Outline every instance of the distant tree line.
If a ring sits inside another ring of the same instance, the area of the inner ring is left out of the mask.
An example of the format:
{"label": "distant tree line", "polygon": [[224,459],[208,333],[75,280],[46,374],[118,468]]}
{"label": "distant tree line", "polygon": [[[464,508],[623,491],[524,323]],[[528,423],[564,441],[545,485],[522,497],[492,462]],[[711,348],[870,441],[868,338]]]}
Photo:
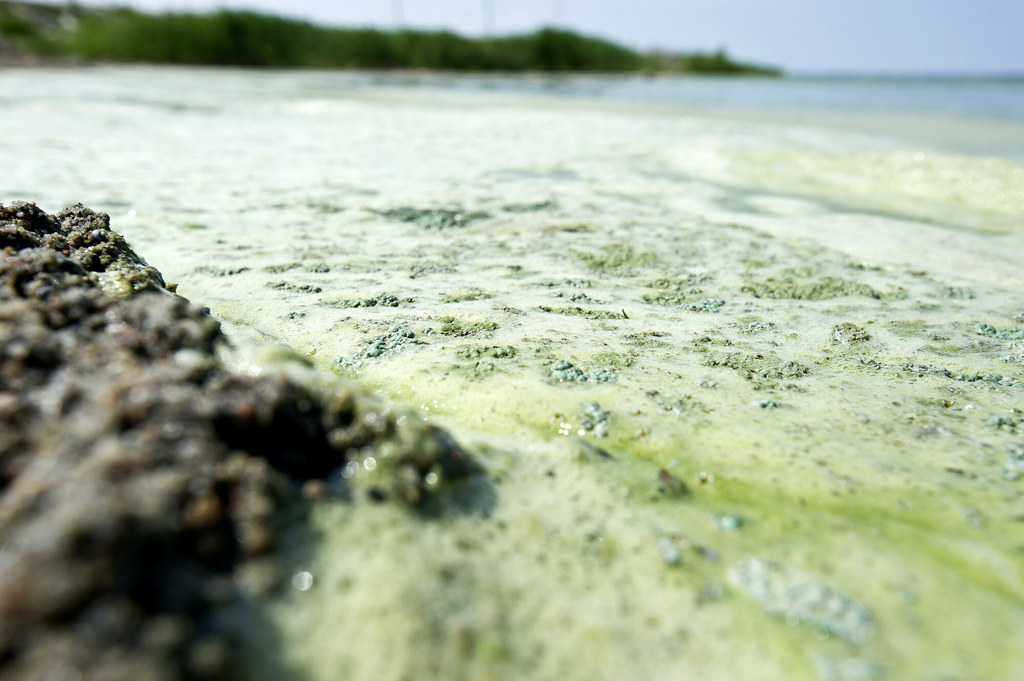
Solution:
{"label": "distant tree line", "polygon": [[247,11],[220,10],[209,14],[172,13],[153,15],[126,9],[95,10],[78,7],[39,6],[5,1],[0,4],[0,38],[31,54],[76,60],[288,68],[420,69],[486,72],[670,72],[710,74],[779,75],[777,70],[733,62],[723,51],[710,54],[640,53],[602,39],[582,36],[569,31],[548,28],[526,35],[472,39],[449,32],[333,28]]}

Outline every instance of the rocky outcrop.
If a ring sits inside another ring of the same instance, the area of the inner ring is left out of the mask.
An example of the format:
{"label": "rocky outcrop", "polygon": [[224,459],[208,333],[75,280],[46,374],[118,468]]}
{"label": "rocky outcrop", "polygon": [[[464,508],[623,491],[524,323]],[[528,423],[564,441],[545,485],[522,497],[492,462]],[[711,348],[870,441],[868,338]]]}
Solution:
{"label": "rocky outcrop", "polygon": [[257,376],[230,371],[218,356],[226,340],[210,313],[167,291],[160,274],[136,255],[104,216],[78,206],[51,216],[30,203],[0,206],[0,677],[8,681],[49,678],[138,681],[229,677],[238,648],[222,611],[245,609],[254,589],[272,588],[283,568],[274,548],[288,517],[300,516],[305,497],[360,495],[424,508],[447,482],[476,475],[480,469],[443,431],[397,415],[347,384],[325,392],[269,371]]}

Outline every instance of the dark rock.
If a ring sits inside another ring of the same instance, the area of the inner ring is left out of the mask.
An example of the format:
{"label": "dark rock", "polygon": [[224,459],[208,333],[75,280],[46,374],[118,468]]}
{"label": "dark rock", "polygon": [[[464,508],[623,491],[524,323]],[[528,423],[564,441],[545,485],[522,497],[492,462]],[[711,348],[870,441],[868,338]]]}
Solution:
{"label": "dark rock", "polygon": [[257,377],[232,373],[218,359],[217,349],[227,341],[208,312],[165,290],[160,273],[145,264],[109,226],[109,219],[79,206],[51,216],[31,204],[0,205],[0,677],[8,681],[64,677],[100,681],[229,678],[238,644],[213,613],[249,597],[231,577],[258,563],[261,573],[276,574],[270,560],[288,508],[303,504],[302,485],[374,456],[384,461],[371,488],[412,505],[421,505],[436,493],[437,483],[474,475],[480,469],[445,433],[397,416],[348,386],[327,394],[274,374]]}

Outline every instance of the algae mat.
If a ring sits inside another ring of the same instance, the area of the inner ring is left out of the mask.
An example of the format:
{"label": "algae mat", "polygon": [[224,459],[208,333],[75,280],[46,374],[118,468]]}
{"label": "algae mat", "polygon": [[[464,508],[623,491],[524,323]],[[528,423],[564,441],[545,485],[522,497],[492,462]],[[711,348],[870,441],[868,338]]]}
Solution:
{"label": "algae mat", "polygon": [[[236,336],[287,346],[323,370],[359,380],[455,434],[486,466],[488,483],[443,517],[421,517],[366,499],[319,504],[297,543],[316,542],[316,556],[296,574],[291,592],[266,603],[298,679],[688,678],[719,679],[1015,679],[1024,667],[1024,280],[1020,273],[1023,168],[1017,160],[968,156],[941,145],[943,119],[925,116],[935,138],[868,135],[852,125],[776,120],[510,93],[456,92],[330,76],[112,69],[90,74],[53,74],[48,86],[4,73],[25,97],[5,104],[3,155],[18,172],[3,178],[0,199],[33,199],[48,209],[79,200],[110,211],[115,226],[190,299],[208,305]],[[274,371],[265,348],[252,371]]]}

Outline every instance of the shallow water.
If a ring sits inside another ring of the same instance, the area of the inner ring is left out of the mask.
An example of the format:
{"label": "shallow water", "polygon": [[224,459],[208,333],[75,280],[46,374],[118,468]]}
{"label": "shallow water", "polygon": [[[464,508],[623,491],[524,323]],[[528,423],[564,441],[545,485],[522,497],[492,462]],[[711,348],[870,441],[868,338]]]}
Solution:
{"label": "shallow water", "polygon": [[114,68],[0,72],[0,201],[30,199],[51,210],[79,201],[111,214],[114,226],[184,295],[211,308],[235,336],[286,344],[324,369],[366,382],[422,418],[439,422],[476,450],[493,484],[458,513],[429,520],[365,501],[318,507],[319,554],[293,593],[268,605],[296,668],[311,679],[497,678],[1014,679],[1024,674],[1024,294],[1024,165],[1020,83],[891,83],[606,79],[461,79],[448,77]]}

